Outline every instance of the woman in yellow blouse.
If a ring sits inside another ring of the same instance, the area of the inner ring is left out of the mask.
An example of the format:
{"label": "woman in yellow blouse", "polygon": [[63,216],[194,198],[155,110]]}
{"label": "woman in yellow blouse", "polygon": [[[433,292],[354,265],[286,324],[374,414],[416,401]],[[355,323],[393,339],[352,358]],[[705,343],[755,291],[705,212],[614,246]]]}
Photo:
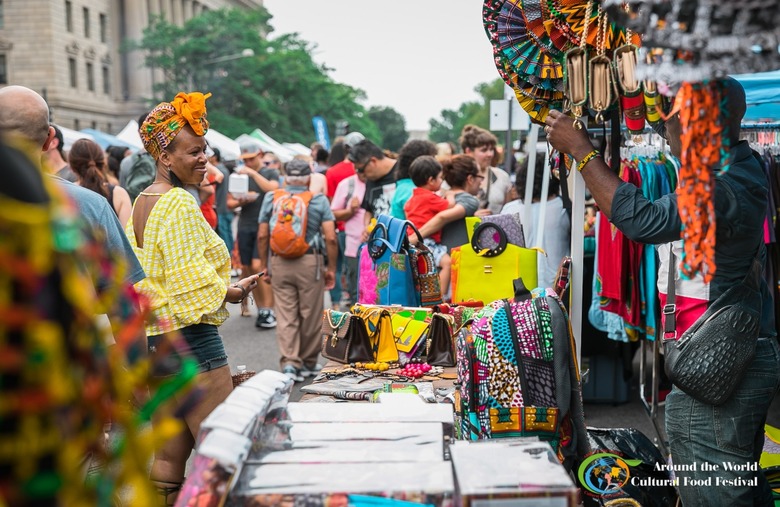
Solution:
{"label": "woman in yellow blouse", "polygon": [[206,222],[194,197],[184,189],[184,185],[201,185],[206,173],[205,134],[207,127],[205,100],[211,95],[179,93],[171,103],[163,102],[153,109],[139,129],[145,148],[157,162],[156,180],[136,199],[126,233],[148,277],[135,286],[145,298],[152,315],[146,326],[150,353],[169,353],[171,370],[157,373],[161,375],[175,374],[178,363],[176,353],[155,350],[165,332],[180,331],[200,367],[196,383],[204,392],[199,404],[186,415],[184,430],[172,438],[156,453],[150,476],[168,505],[172,505],[183,481],[186,464],[202,421],[232,391],[232,381],[222,340],[217,329],[229,316],[225,303],[240,303],[257,285],[259,275],[252,275],[230,286],[230,255],[221,239]]}

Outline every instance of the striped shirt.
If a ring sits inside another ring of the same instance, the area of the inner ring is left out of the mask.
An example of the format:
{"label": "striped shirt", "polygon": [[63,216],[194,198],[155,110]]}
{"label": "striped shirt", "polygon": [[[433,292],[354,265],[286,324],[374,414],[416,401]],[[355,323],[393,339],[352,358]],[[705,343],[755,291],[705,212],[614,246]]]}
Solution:
{"label": "striped shirt", "polygon": [[230,316],[224,304],[230,273],[230,256],[223,242],[207,223],[193,197],[185,189],[173,188],[161,196],[148,217],[144,232],[143,248],[139,248],[135,236],[132,217],[127,223],[126,232],[133,249],[147,274],[147,278],[137,283],[135,288],[147,298],[146,302],[152,314],[146,325],[146,335],[152,336],[200,323],[220,325]]}

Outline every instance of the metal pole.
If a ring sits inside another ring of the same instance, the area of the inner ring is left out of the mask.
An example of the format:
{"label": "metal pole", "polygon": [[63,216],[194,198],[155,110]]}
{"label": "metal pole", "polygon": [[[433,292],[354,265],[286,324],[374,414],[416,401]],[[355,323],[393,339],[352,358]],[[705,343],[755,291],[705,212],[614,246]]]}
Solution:
{"label": "metal pole", "polygon": [[[525,194],[523,197],[524,209],[522,220],[523,225],[526,230],[530,230],[532,219],[532,212],[531,208],[533,187],[534,183],[536,162],[536,146],[538,138],[539,129],[539,125],[533,123],[530,129],[526,144],[526,148],[528,164]],[[526,245],[530,244],[526,236]]]}
{"label": "metal pole", "polygon": [[506,133],[505,139],[504,158],[504,168],[508,175],[511,173],[511,160],[510,160],[512,148],[512,113],[513,103],[516,99],[513,97],[508,98],[508,127]]}
{"label": "metal pole", "polygon": [[581,365],[582,321],[585,308],[585,303],[583,299],[584,235],[585,185],[581,173],[574,171],[574,181],[571,187],[573,200],[571,226],[571,251],[572,263],[570,275],[570,321],[577,351],[577,357],[578,365]]}

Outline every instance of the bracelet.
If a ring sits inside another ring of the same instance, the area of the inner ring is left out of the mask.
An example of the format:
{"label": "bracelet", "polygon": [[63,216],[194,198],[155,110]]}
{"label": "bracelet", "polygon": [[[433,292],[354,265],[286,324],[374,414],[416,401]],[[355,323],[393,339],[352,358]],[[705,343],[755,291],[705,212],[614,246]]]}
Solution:
{"label": "bracelet", "polygon": [[241,285],[237,283],[233,284],[231,284],[230,287],[238,288],[242,291],[242,295],[240,299],[236,301],[230,303],[236,304],[241,303],[245,299],[248,294],[248,292],[246,288]]}
{"label": "bracelet", "polygon": [[600,152],[596,149],[594,149],[586,155],[577,163],[576,168],[578,172],[582,171],[587,164],[592,160],[597,157],[601,156]]}

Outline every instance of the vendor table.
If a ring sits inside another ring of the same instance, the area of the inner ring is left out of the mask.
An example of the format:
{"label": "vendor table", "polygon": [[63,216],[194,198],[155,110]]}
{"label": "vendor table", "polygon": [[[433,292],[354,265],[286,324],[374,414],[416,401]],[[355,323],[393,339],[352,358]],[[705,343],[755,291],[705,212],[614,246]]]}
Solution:
{"label": "vendor table", "polygon": [[[350,366],[332,361],[328,361],[323,367],[321,372],[310,386],[305,386],[300,390],[304,393],[300,401],[307,402],[343,400],[344,401],[369,401],[364,399],[345,399],[327,394],[326,383],[336,381],[334,388],[341,391],[351,391],[350,386],[359,390],[350,392],[370,392],[374,390],[369,388],[374,387],[378,390],[385,384],[415,384],[422,385],[430,383],[433,393],[455,392],[454,386],[457,376],[456,367],[444,367],[442,373],[430,375],[415,379],[406,379],[395,376],[400,368],[391,368],[384,372],[373,372],[365,370],[358,370],[364,373],[363,377],[358,377],[357,374],[352,375],[354,382],[348,382],[346,376],[337,377]],[[322,388],[322,392],[314,392],[317,388]],[[321,396],[328,398],[317,399]]]}

